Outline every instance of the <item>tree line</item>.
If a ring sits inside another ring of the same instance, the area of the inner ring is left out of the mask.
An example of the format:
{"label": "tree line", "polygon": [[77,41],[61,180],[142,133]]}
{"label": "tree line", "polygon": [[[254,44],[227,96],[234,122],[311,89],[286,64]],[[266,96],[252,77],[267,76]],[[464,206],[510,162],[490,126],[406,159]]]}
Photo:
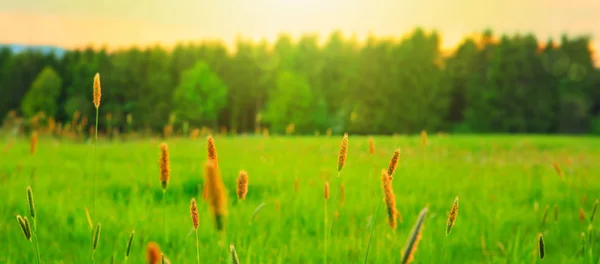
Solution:
{"label": "tree line", "polygon": [[337,133],[373,134],[412,133],[423,130],[459,133],[600,133],[600,70],[594,66],[589,36],[564,37],[557,41],[539,41],[532,34],[496,36],[489,30],[463,40],[451,54],[440,49],[440,35],[435,31],[416,30],[402,38],[388,38],[371,36],[361,42],[336,31],[322,40],[316,35],[304,35],[296,40],[282,33],[274,43],[250,41],[239,37],[231,51],[223,42],[211,41],[178,44],[172,49],[155,46],[141,49],[137,47],[109,52],[105,49],[88,48],[68,51],[63,56],[32,51],[13,53],[8,48],[0,49],[0,117],[18,114],[26,119],[44,114],[58,124],[70,124],[77,115],[94,121],[95,113],[92,101],[92,81],[96,71],[101,74],[102,96],[100,129],[162,131],[167,123],[178,129],[192,127],[226,128],[238,132],[252,132],[265,127],[273,133],[282,133],[292,125],[296,133],[309,134],[331,130]]}

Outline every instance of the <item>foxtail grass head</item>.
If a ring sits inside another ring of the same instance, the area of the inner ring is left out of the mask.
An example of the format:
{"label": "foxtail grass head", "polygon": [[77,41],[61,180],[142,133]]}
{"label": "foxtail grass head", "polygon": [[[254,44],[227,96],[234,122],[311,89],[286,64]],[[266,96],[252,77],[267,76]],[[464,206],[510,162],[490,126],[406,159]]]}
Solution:
{"label": "foxtail grass head", "polygon": [[428,144],[428,138],[426,130],[422,130],[421,133],[421,137],[422,145],[425,146]]}
{"label": "foxtail grass head", "polygon": [[542,227],[545,226],[545,222],[546,223],[550,205],[547,205],[545,208],[543,213],[541,225]]}
{"label": "foxtail grass head", "polygon": [[393,176],[395,172],[398,162],[400,154],[400,149],[396,149],[393,154],[390,160],[387,171],[388,176],[393,179]]}
{"label": "foxtail grass head", "polygon": [[38,136],[37,131],[33,131],[31,135],[30,146],[30,154],[33,155],[35,154],[37,147],[38,140]]}
{"label": "foxtail grass head", "polygon": [[595,200],[594,204],[593,205],[592,212],[590,218],[590,222],[594,222],[598,206],[599,202],[599,200]]}
{"label": "foxtail grass head", "polygon": [[131,250],[131,249],[135,234],[135,230],[134,232],[133,230],[129,237],[127,244],[126,251],[126,257],[127,259],[130,254]]}
{"label": "foxtail grass head", "polygon": [[459,198],[457,195],[453,203],[450,211],[448,216],[446,230],[446,235],[447,237],[450,233],[452,229],[455,224],[458,213],[459,207]]}
{"label": "foxtail grass head", "polygon": [[388,222],[391,228],[394,230],[397,228],[397,217],[396,200],[392,185],[391,178],[388,174],[386,170],[382,170],[382,187],[384,195],[387,210],[388,218]]}
{"label": "foxtail grass head", "polygon": [[194,230],[197,230],[199,225],[199,219],[197,205],[196,201],[193,197],[191,200],[190,211],[191,218]]}
{"label": "foxtail grass head", "polygon": [[34,199],[31,187],[29,185],[27,188],[27,196],[29,208],[30,215],[32,218],[32,219],[36,217],[36,211]]}
{"label": "foxtail grass head", "polygon": [[369,152],[370,154],[374,154],[375,152],[375,148],[374,139],[371,137],[369,137]]}
{"label": "foxtail grass head", "polygon": [[99,222],[94,230],[92,240],[92,249],[94,252],[97,248],[99,241],[101,230],[101,225]]}
{"label": "foxtail grass head", "polygon": [[537,242],[539,255],[540,259],[544,259],[545,255],[545,246],[542,233],[539,233],[538,236]]}
{"label": "foxtail grass head", "polygon": [[160,173],[160,180],[163,190],[166,190],[168,183],[170,179],[170,169],[169,156],[168,147],[166,143],[163,143],[159,145],[160,151],[160,157],[159,161]]}
{"label": "foxtail grass head", "polygon": [[552,164],[554,169],[558,175],[562,178],[563,177],[563,173],[558,163],[557,162],[553,162],[553,164]]}
{"label": "foxtail grass head", "polygon": [[216,225],[217,230],[221,231],[224,230],[224,219],[227,213],[227,207],[226,209],[227,202],[226,198],[225,189],[219,170],[216,164],[210,160],[205,163],[206,192],[206,195],[210,210],[213,215],[215,219]]}
{"label": "foxtail grass head", "polygon": [[161,252],[160,248],[157,243],[153,242],[149,242],[147,245],[147,260],[149,264],[159,264],[161,261]]}
{"label": "foxtail grass head", "polygon": [[96,73],[94,77],[93,86],[93,102],[96,109],[98,109],[100,105],[101,97],[101,91],[100,74],[98,73]]}
{"label": "foxtail grass head", "polygon": [[245,200],[248,190],[248,176],[246,172],[242,170],[242,172],[241,170],[237,179],[236,189],[236,193],[239,200]]}
{"label": "foxtail grass head", "polygon": [[328,200],[330,195],[330,192],[329,183],[327,180],[324,184],[324,196],[325,200]]}
{"label": "foxtail grass head", "polygon": [[208,160],[213,162],[216,164],[218,164],[218,160],[216,147],[213,139],[212,136],[209,135],[207,138],[207,154]]}
{"label": "foxtail grass head", "polygon": [[87,207],[85,207],[86,216],[90,230],[94,231],[93,230],[93,222],[91,216]]}
{"label": "foxtail grass head", "polygon": [[337,166],[338,174],[342,170],[346,163],[347,152],[348,148],[348,135],[349,134],[345,133],[342,140],[340,145],[340,149],[338,158],[338,162]]}
{"label": "foxtail grass head", "polygon": [[24,219],[21,215],[17,215],[17,220],[24,235],[27,240],[31,241],[31,227],[27,218],[28,217],[24,217]]}
{"label": "foxtail grass head", "polygon": [[401,264],[405,264],[410,263],[414,260],[414,256],[421,238],[422,234],[423,225],[428,209],[426,206],[424,209],[422,209],[416,222],[412,229],[404,248],[403,253]]}
{"label": "foxtail grass head", "polygon": [[240,262],[236,251],[234,245],[230,245],[231,262],[233,264],[239,264]]}

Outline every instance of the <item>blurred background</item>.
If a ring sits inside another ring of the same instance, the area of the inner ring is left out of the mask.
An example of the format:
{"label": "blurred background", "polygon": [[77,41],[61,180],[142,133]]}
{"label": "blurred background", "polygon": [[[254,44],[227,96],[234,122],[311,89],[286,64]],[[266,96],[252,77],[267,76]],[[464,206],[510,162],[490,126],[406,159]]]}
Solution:
{"label": "blurred background", "polygon": [[163,135],[197,133],[199,129],[229,133],[318,134],[347,132],[358,134],[418,133],[423,130],[445,133],[557,133],[600,134],[600,58],[596,51],[600,50],[600,0],[541,0],[519,1],[427,0],[415,1],[393,0],[364,1],[352,0],[320,0],[126,1],[22,0],[0,2],[0,114],[4,130],[17,134],[35,130],[57,135],[85,138],[93,126],[95,111],[92,101],[92,85],[94,74],[101,73],[102,99],[100,110],[100,132],[107,136],[123,134]]}

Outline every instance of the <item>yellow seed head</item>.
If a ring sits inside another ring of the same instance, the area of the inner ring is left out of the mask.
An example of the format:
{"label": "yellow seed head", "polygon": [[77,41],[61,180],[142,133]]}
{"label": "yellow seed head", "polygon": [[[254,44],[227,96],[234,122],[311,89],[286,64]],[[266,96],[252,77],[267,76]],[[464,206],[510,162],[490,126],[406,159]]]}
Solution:
{"label": "yellow seed head", "polygon": [[33,155],[35,154],[37,146],[37,131],[34,131],[31,136],[30,147],[30,154]]}
{"label": "yellow seed head", "polygon": [[216,226],[217,230],[222,231],[224,228],[224,218],[227,214],[225,188],[220,174],[217,166],[210,160],[206,162],[205,168],[206,188],[206,195],[209,205],[211,212],[215,218]]}
{"label": "yellow seed head", "polygon": [[324,197],[327,201],[328,200],[330,195],[329,183],[327,180],[324,184]]}
{"label": "yellow seed head", "polygon": [[427,133],[424,129],[423,131],[422,129],[421,134],[422,145],[425,146],[428,144],[428,140]]}
{"label": "yellow seed head", "polygon": [[217,153],[214,141],[212,137],[213,136],[208,136],[207,141],[207,145],[208,159],[218,165],[218,160]]}
{"label": "yellow seed head", "polygon": [[236,193],[239,200],[244,200],[246,197],[248,190],[248,176],[246,172],[242,170],[239,174],[238,179],[237,177]]}
{"label": "yellow seed head", "polygon": [[338,159],[338,163],[337,168],[338,172],[342,172],[341,171],[345,165],[346,161],[348,146],[348,135],[349,134],[345,133],[342,140],[340,145],[340,149]]}
{"label": "yellow seed head", "polygon": [[101,97],[101,88],[100,77],[99,73],[96,73],[95,77],[94,75],[93,90],[93,102],[96,109],[98,109],[100,105]]}
{"label": "yellow seed head", "polygon": [[396,149],[393,154],[392,158],[390,160],[387,171],[388,176],[393,179],[393,176],[395,172],[398,162],[400,153],[400,149]]}
{"label": "yellow seed head", "polygon": [[563,174],[561,169],[557,162],[553,162],[553,167],[558,175],[561,176],[562,179]]}
{"label": "yellow seed head", "polygon": [[86,215],[88,223],[90,230],[93,230],[93,222],[87,207],[85,207]]}
{"label": "yellow seed head", "polygon": [[447,221],[446,234],[446,236],[449,235],[456,221],[457,215],[458,215],[459,205],[459,197],[457,196],[454,201],[451,208]]}
{"label": "yellow seed head", "polygon": [[191,218],[193,226],[194,229],[197,230],[199,225],[199,219],[197,205],[196,201],[193,197],[191,200],[190,210]]}
{"label": "yellow seed head", "polygon": [[393,231],[397,226],[397,216],[396,201],[395,196],[391,182],[392,178],[388,175],[386,170],[382,170],[382,187],[384,195],[387,210],[388,218],[388,222]]}
{"label": "yellow seed head", "polygon": [[374,139],[371,137],[369,137],[369,152],[370,154],[374,154],[375,150]]}
{"label": "yellow seed head", "polygon": [[167,186],[170,179],[170,167],[169,158],[168,147],[166,143],[161,143],[159,147],[160,149],[160,157],[159,161],[160,173],[160,180],[163,190],[166,190]]}

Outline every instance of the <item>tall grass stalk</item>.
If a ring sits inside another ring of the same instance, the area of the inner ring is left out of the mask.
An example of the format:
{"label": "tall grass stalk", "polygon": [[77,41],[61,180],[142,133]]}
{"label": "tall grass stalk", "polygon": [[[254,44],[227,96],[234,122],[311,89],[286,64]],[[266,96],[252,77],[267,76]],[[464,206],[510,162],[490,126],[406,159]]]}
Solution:
{"label": "tall grass stalk", "polygon": [[200,260],[199,247],[199,238],[198,231],[199,230],[195,229],[196,241],[196,247],[197,259],[197,263],[200,264]]}
{"label": "tall grass stalk", "polygon": [[96,113],[95,130],[94,151],[94,164],[93,185],[93,216],[97,218],[96,211],[96,184],[97,170],[98,172],[97,165],[98,161],[97,160],[97,152],[98,132],[98,118],[99,110],[100,109],[96,108]]}
{"label": "tall grass stalk", "polygon": [[168,239],[167,235],[166,220],[167,213],[166,198],[166,189],[163,189],[162,195],[163,209],[163,227],[164,231],[165,243]]}
{"label": "tall grass stalk", "polygon": [[[337,186],[336,190],[338,190],[338,191],[333,193],[338,193],[337,199],[332,199],[334,202],[333,210],[331,214],[331,217],[329,223],[329,227],[326,233],[327,240],[331,240],[331,233],[335,215],[335,211],[337,210],[337,200],[339,200],[339,193],[341,182],[340,178],[341,172],[342,171],[339,171],[336,178]],[[325,254],[325,260],[324,263],[327,263],[327,254]],[[325,249],[325,253],[327,252],[327,244],[326,242]],[[327,214],[327,206],[326,208],[326,216]]]}
{"label": "tall grass stalk", "polygon": [[324,201],[324,226],[325,230],[324,235],[324,263],[327,263],[327,242],[328,232],[331,229],[327,230],[328,219],[327,214],[328,216],[328,210],[327,205],[328,201],[326,198]]}
{"label": "tall grass stalk", "polygon": [[[31,231],[32,237],[35,241],[35,248],[34,250],[37,258],[37,262],[38,264],[41,262],[40,259],[39,244],[38,240],[37,233],[36,214],[37,216],[34,198],[31,186],[27,186],[27,197],[30,216],[32,219],[33,223],[33,227]],[[33,247],[33,242],[32,245]]]}
{"label": "tall grass stalk", "polygon": [[93,187],[93,216],[96,217],[96,191],[97,163],[98,163],[97,158],[97,152],[98,130],[98,123],[99,109],[101,98],[101,91],[100,76],[97,72],[94,77],[93,84],[93,102],[96,109],[95,128],[94,152],[94,164]]}
{"label": "tall grass stalk", "polygon": [[369,251],[372,239],[374,232],[375,227],[377,218],[380,210],[383,198],[379,200],[378,199],[378,204],[376,212],[371,222],[371,230],[369,239],[365,255],[365,258],[364,263],[366,264],[368,259]]}

